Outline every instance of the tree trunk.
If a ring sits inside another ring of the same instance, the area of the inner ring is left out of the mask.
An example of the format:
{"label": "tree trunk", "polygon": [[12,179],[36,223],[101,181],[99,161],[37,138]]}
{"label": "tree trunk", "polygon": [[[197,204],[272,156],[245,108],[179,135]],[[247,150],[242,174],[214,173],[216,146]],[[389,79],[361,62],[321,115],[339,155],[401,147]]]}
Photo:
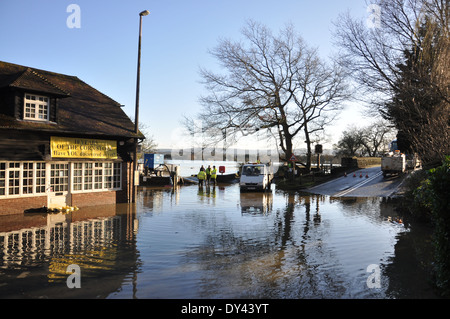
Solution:
{"label": "tree trunk", "polygon": [[305,132],[305,140],[307,147],[307,157],[306,168],[309,173],[311,171],[312,159],[312,154],[311,143],[309,133],[306,127],[306,125],[304,130]]}
{"label": "tree trunk", "polygon": [[284,136],[285,144],[285,151],[286,161],[289,161],[293,154],[293,143],[292,139],[293,139],[292,135],[289,133],[289,129],[287,125],[283,125]]}
{"label": "tree trunk", "polygon": [[307,172],[310,172],[311,171],[312,159],[312,153],[310,136],[308,128],[308,124],[306,120],[306,114],[304,115],[305,119],[304,126],[305,140],[307,148],[307,157],[306,166]]}

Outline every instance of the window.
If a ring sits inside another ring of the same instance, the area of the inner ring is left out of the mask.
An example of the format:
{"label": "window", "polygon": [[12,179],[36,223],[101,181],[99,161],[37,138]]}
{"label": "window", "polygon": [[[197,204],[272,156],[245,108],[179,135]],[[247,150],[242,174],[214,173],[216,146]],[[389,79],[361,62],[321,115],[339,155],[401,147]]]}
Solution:
{"label": "window", "polygon": [[103,187],[103,163],[95,163],[94,166],[95,166],[94,171],[94,189],[102,189]]}
{"label": "window", "polygon": [[84,190],[90,190],[92,189],[93,177],[92,163],[85,163],[84,170]]}
{"label": "window", "polygon": [[73,163],[72,176],[72,190],[76,192],[87,191],[91,191],[114,190],[121,189],[121,163],[103,162],[80,162],[78,163]]}
{"label": "window", "polygon": [[46,191],[46,164],[44,163],[38,163],[40,162],[36,163],[36,179],[35,186],[36,184],[35,192],[38,193],[45,193]]}
{"label": "window", "polygon": [[39,195],[46,192],[46,171],[45,173],[46,165],[42,162],[0,162],[0,196],[4,196]]}
{"label": "window", "polygon": [[121,187],[121,163],[114,163],[113,184],[113,188],[116,189],[120,189]]}
{"label": "window", "polygon": [[0,162],[0,196],[5,195],[6,195],[6,163],[2,162]]}
{"label": "window", "polygon": [[73,190],[76,191],[80,191],[82,190],[83,180],[83,164],[81,163],[74,163],[73,166]]}
{"label": "window", "polygon": [[9,195],[16,195],[20,194],[20,163],[18,162],[10,162],[9,165],[9,175],[8,173],[9,181]]}
{"label": "window", "polygon": [[0,198],[7,197],[32,196],[45,196],[48,191],[53,192],[84,192],[114,190],[118,190],[122,188],[122,163],[104,162],[51,163],[39,162],[12,162],[4,161],[0,163]]}
{"label": "window", "polygon": [[23,163],[23,168],[22,189],[22,194],[32,194],[33,192],[33,167],[33,163]]}
{"label": "window", "polygon": [[112,170],[113,163],[105,163],[104,166],[104,187],[107,188],[113,188],[113,168]]}
{"label": "window", "polygon": [[251,165],[247,165],[249,166],[244,166],[242,170],[242,175],[249,176],[256,176],[263,175],[264,173],[264,166],[262,165],[253,166]]}
{"label": "window", "polygon": [[24,119],[38,120],[41,121],[49,121],[49,98],[45,96],[34,95],[30,94],[25,94],[24,101]]}
{"label": "window", "polygon": [[55,192],[63,192],[68,191],[68,165],[70,164],[51,164],[50,177],[50,185],[52,188],[54,193]]}
{"label": "window", "polygon": [[121,163],[104,163],[104,172],[103,170],[104,178],[104,188],[111,189],[120,189],[121,187]]}

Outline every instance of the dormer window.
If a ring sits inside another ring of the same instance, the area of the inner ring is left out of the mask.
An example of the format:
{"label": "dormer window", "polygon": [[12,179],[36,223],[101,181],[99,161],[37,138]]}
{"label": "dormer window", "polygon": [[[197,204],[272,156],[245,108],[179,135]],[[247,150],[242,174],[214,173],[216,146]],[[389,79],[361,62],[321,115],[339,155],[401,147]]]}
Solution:
{"label": "dormer window", "polygon": [[50,105],[49,101],[49,97],[45,96],[30,94],[26,93],[24,99],[24,119],[26,120],[49,121],[49,109]]}

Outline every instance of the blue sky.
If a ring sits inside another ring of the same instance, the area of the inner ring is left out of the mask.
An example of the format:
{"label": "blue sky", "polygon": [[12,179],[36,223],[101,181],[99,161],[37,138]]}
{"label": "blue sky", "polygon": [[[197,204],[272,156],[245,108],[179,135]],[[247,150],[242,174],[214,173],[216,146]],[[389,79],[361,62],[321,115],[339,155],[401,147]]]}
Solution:
{"label": "blue sky", "polygon": [[[124,105],[124,111],[134,118],[139,17],[139,11],[150,10],[151,14],[143,18],[141,70],[140,121],[146,124],[147,130],[160,147],[172,147],[174,133],[179,126],[182,115],[195,115],[200,109],[198,98],[205,92],[200,82],[199,67],[216,68],[219,64],[208,54],[208,50],[215,47],[219,38],[223,37],[237,40],[241,38],[240,31],[248,19],[263,23],[276,32],[287,23],[292,23],[310,46],[316,47],[324,58],[332,54],[332,21],[336,21],[340,13],[350,10],[352,14],[363,17],[368,15],[366,2],[362,0],[317,1],[293,0],[266,1],[262,0],[165,0],[157,1],[129,0],[0,0],[0,60],[8,62],[75,76]],[[327,132],[337,138],[348,123],[361,124],[361,117],[353,106],[341,115],[341,120]],[[69,28],[66,21],[74,11],[66,12],[70,4],[76,4],[80,9],[80,28]]]}

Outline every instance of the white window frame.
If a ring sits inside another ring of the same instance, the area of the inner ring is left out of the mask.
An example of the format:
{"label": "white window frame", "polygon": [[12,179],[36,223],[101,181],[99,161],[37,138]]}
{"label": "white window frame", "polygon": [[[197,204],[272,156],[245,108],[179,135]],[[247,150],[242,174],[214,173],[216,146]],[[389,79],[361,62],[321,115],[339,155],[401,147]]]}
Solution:
{"label": "white window frame", "polygon": [[[48,175],[46,171],[48,165],[46,162],[38,161],[0,161],[0,171],[1,169],[0,176],[1,182],[0,187],[5,194],[0,194],[0,199],[5,198],[30,197],[33,196],[46,196],[46,191],[39,191],[43,189],[41,184],[42,178],[46,179],[46,186]],[[38,163],[41,165],[45,164],[45,169],[39,168]],[[28,166],[26,170],[27,174],[24,174],[24,166]],[[29,165],[32,164],[32,168],[30,170]],[[40,177],[44,171],[44,177]],[[18,172],[18,178],[14,177]],[[14,192],[18,187],[18,193]],[[11,195],[11,189],[14,189],[13,193]],[[23,183],[26,178],[27,184]],[[12,178],[9,174],[13,174]],[[40,183],[36,183],[38,179]],[[27,192],[23,190],[27,188]]]}
{"label": "white window frame", "polygon": [[7,191],[8,185],[8,170],[7,172],[8,165],[7,167],[8,163],[6,162],[0,162],[0,198],[5,197],[8,193],[8,189]]}
{"label": "white window frame", "polygon": [[28,93],[24,93],[23,114],[23,119],[28,120],[48,122],[50,121],[50,97],[46,96]]}
{"label": "white window frame", "polygon": [[122,163],[120,162],[114,162],[113,165],[113,176],[112,174],[113,182],[113,189],[117,189],[121,190],[122,188]]}
{"label": "white window frame", "polygon": [[[71,166],[71,176],[76,177],[71,179],[71,193],[103,192],[106,191],[115,191],[122,190],[122,163],[116,162],[103,161],[101,162],[73,162]],[[80,189],[76,190],[75,183]],[[77,175],[75,175],[75,170],[78,170]],[[79,168],[79,164],[81,164],[81,168]],[[107,186],[111,185],[111,187]]]}
{"label": "white window frame", "polygon": [[52,192],[57,193],[68,193],[70,190],[70,183],[71,185],[70,179],[71,163],[65,162],[49,162],[48,167],[49,165],[49,177],[48,182]]}
{"label": "white window frame", "polygon": [[72,192],[81,191],[83,190],[83,163],[81,162],[75,162],[77,163],[72,163],[72,169],[71,173],[72,179]]}
{"label": "white window frame", "polygon": [[23,177],[22,163],[18,162],[10,162],[8,163],[7,172],[8,170],[7,179],[7,184],[8,192],[7,190],[8,195],[15,196],[17,196],[22,195]]}
{"label": "white window frame", "polygon": [[[49,191],[57,192],[83,193],[112,191],[117,191],[122,190],[122,162],[55,162],[33,161],[0,161],[0,199],[9,198],[47,196]],[[51,180],[52,164],[68,164],[68,176],[53,176],[53,178],[68,178],[68,189],[50,189]],[[18,193],[10,194],[10,189],[17,190],[18,187]],[[103,169],[100,174],[95,175],[95,170]],[[85,182],[92,188],[85,189]],[[82,188],[75,191],[75,184]],[[85,175],[85,171],[89,171],[92,175]],[[75,170],[82,174],[75,176]],[[24,176],[28,182],[24,184]],[[96,190],[94,183],[98,184]],[[24,167],[29,167],[25,170],[24,174]],[[11,180],[10,173],[13,175]],[[96,183],[95,177],[98,178]],[[96,168],[95,163],[98,163]],[[81,163],[81,168],[78,167]]]}

